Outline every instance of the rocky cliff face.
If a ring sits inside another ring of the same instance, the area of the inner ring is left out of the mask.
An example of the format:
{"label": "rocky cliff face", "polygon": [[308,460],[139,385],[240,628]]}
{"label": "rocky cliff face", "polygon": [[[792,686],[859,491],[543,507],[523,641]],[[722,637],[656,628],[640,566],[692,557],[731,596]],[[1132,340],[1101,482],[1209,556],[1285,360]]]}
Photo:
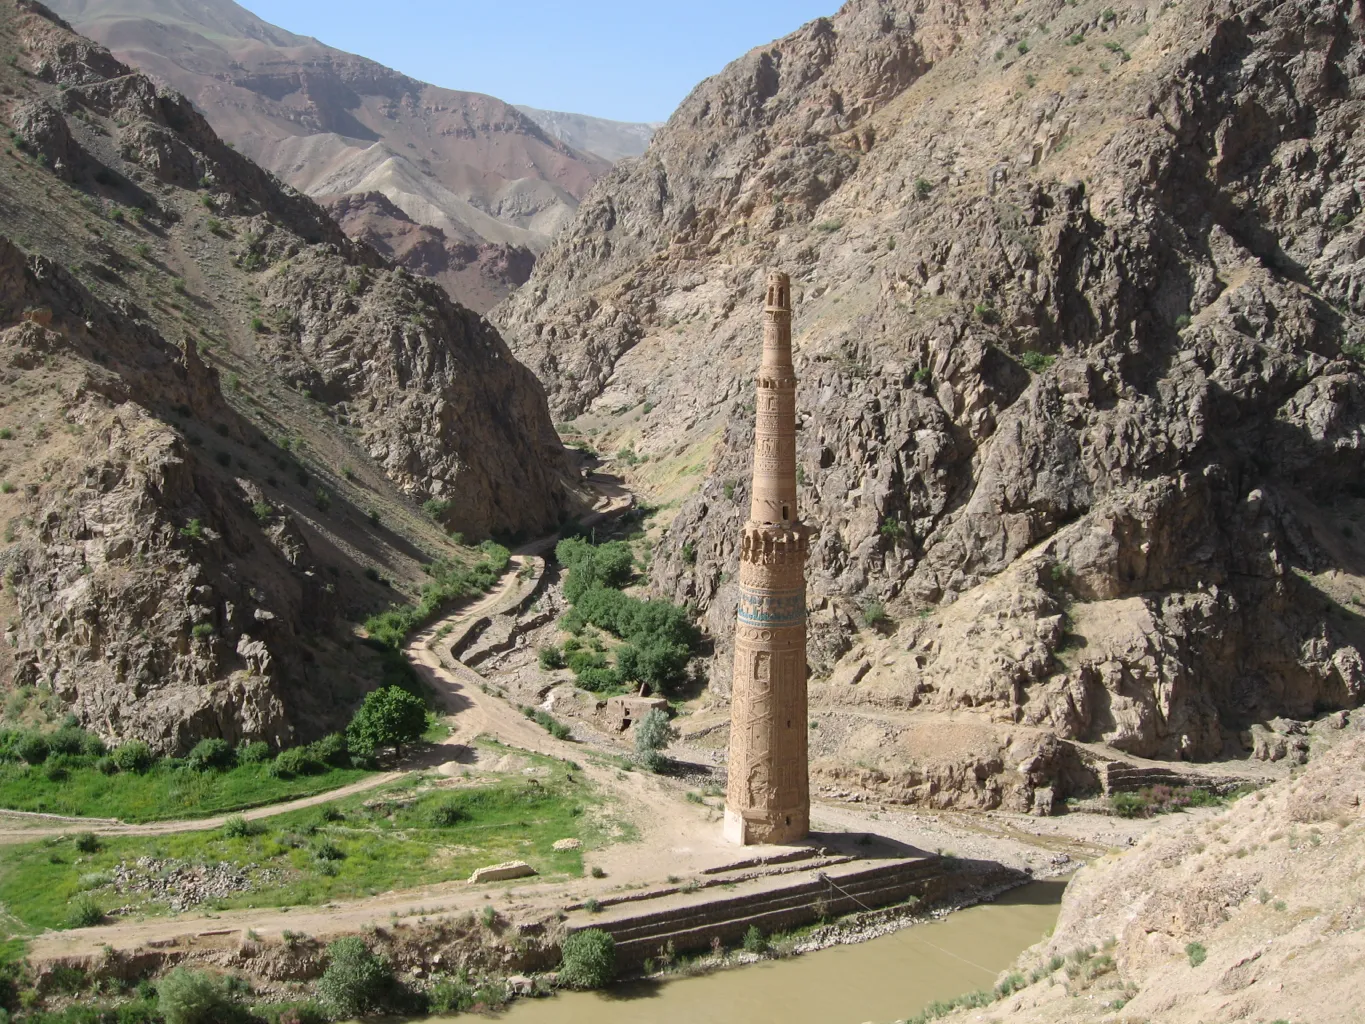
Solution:
{"label": "rocky cliff face", "polygon": [[613,163],[643,154],[659,124],[619,122],[580,114],[544,110],[518,105],[517,109],[528,116],[549,134],[577,150],[596,155]]}
{"label": "rocky cliff face", "polygon": [[484,314],[528,279],[536,257],[527,247],[505,243],[478,243],[451,241],[441,229],[417,223],[380,192],[356,192],[317,199],[349,237],[366,243],[398,265],[437,282],[465,307]]}
{"label": "rocky cliff face", "polygon": [[[1359,6],[1270,3],[931,5],[852,1],[837,14],[744,57],[694,91],[641,159],[604,177],[521,291],[495,313],[517,353],[544,379],[557,415],[582,417],[607,451],[627,443],[651,461],[634,472],[644,485],[668,486],[681,461],[709,458],[706,477],[682,506],[652,569],[658,592],[695,603],[718,642],[711,688],[726,692],[739,526],[745,513],[763,270],[775,265],[794,275],[803,515],[820,530],[810,565],[812,618],[813,701],[850,721],[816,772],[847,777],[849,751],[875,734],[881,768],[863,783],[906,799],[1024,806],[1059,768],[1015,769],[1059,738],[1133,755],[1200,760],[1250,750],[1256,724],[1360,704],[1365,689],[1362,556],[1357,530],[1362,433],[1364,154],[1356,130],[1365,62]],[[947,715],[976,737],[927,780],[919,744]]]}
{"label": "rocky cliff face", "polygon": [[[483,319],[346,236],[322,210],[225,145],[184,98],[164,93],[32,2],[0,3],[0,37],[8,60],[0,77],[0,109],[12,132],[0,192],[0,327],[0,520],[3,524],[6,709],[69,712],[110,739],[139,736],[173,752],[206,735],[283,741],[336,727],[382,672],[377,654],[353,642],[354,620],[422,585],[424,561],[470,557],[441,526],[479,534],[541,531],[567,513],[562,456],[538,385]],[[416,507],[438,498],[441,525]]]}

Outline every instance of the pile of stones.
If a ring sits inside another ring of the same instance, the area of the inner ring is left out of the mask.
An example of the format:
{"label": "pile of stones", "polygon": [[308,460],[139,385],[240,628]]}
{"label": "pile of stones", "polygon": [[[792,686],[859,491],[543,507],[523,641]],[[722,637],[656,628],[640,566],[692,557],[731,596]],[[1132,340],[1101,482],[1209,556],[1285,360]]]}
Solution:
{"label": "pile of stones", "polygon": [[109,887],[121,896],[136,895],[144,897],[143,902],[165,903],[172,911],[181,912],[202,904],[250,890],[259,884],[271,881],[278,872],[272,869],[262,869],[250,872],[226,862],[194,863],[182,860],[142,857],[132,863],[122,862],[110,872]]}

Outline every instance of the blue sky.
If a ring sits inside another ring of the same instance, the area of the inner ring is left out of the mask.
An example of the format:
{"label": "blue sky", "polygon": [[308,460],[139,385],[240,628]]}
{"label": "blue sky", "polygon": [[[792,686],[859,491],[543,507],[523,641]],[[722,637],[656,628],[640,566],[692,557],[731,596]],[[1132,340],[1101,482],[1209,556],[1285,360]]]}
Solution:
{"label": "blue sky", "polygon": [[690,0],[685,4],[664,0],[579,0],[573,4],[534,0],[385,0],[238,0],[263,19],[297,33],[311,35],[332,46],[368,57],[412,76],[445,87],[488,93],[510,102],[630,121],[664,121],[695,85],[753,47],[781,37],[815,17],[834,14],[842,0]]}

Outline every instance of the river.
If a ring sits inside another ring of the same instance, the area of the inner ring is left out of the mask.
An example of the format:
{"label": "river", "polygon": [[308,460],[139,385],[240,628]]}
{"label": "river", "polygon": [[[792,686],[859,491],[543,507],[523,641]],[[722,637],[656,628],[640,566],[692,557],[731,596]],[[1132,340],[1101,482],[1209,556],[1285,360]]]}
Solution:
{"label": "river", "polygon": [[516,1001],[496,1018],[503,1024],[747,1024],[776,1020],[788,1024],[881,1024],[914,1015],[931,1002],[993,985],[999,972],[1011,965],[1019,953],[1040,940],[1056,921],[1065,880],[1034,882],[1001,895],[996,901],[954,913],[940,921],[918,925],[862,943],[833,947],[797,957],[664,982],[646,981],[618,985],[603,993],[563,993],[552,998]]}

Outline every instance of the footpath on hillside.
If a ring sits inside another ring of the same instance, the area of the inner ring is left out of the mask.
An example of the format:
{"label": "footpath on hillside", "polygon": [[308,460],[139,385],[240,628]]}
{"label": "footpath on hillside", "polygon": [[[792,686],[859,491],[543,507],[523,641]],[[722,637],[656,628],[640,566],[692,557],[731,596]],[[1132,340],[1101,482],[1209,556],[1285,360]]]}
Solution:
{"label": "footpath on hillside", "polygon": [[[456,762],[462,750],[486,729],[486,719],[483,715],[457,713],[464,708],[464,701],[451,699],[437,672],[429,671],[425,679],[446,702],[447,712],[455,717],[451,733],[430,749],[417,752],[398,770],[375,774],[359,782],[314,795],[250,809],[202,817],[135,824],[106,819],[56,815],[0,809],[0,844],[9,844],[90,831],[103,836],[147,836],[220,829],[231,816],[257,821],[333,802],[387,785],[409,773]],[[428,667],[430,648],[439,635],[450,635],[480,619],[504,613],[523,603],[539,584],[545,569],[543,553],[552,548],[560,536],[557,532],[516,548],[502,577],[490,591],[413,635],[404,652],[414,664]],[[603,482],[595,485],[602,496],[593,510],[579,522],[590,527],[621,514],[633,505],[633,496],[620,487]]]}

